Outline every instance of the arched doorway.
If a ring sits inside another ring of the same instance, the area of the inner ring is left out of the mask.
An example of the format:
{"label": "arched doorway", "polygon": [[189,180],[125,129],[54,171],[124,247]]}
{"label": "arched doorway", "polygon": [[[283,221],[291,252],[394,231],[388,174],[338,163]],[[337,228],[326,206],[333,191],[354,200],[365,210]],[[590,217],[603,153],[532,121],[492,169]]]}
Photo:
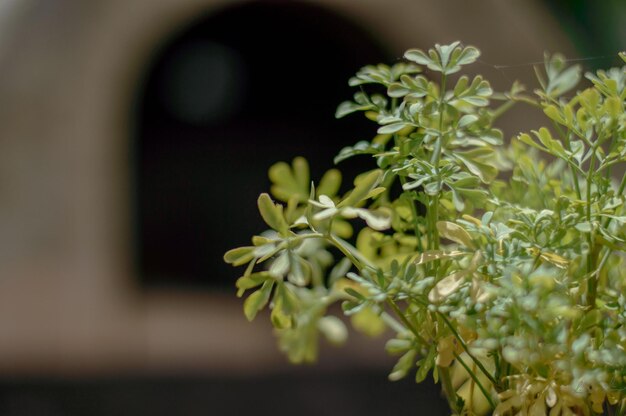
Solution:
{"label": "arched doorway", "polygon": [[361,119],[334,120],[334,112],[338,103],[353,96],[347,80],[362,65],[390,60],[374,36],[346,18],[318,6],[296,2],[252,2],[223,9],[201,18],[167,40],[153,58],[136,99],[134,155],[135,247],[137,272],[145,286],[203,287],[231,287],[237,272],[222,262],[222,254],[230,248],[248,243],[250,234],[264,230],[254,203],[258,194],[269,187],[264,173],[272,163],[302,155],[309,158],[314,179],[331,166],[333,156],[342,148],[374,133],[372,124]]}

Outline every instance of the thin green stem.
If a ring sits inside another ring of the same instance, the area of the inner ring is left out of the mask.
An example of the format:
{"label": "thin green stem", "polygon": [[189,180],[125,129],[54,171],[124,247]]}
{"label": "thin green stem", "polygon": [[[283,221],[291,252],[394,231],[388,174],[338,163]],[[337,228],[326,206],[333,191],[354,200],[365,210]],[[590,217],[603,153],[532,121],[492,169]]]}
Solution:
{"label": "thin green stem", "polygon": [[412,332],[416,339],[423,345],[428,345],[428,342],[419,334],[417,330],[411,323],[393,300],[387,298],[387,303],[402,322],[408,330]]}
{"label": "thin green stem", "polygon": [[[436,140],[435,145],[431,159],[431,163],[438,174],[444,138],[443,132],[444,120],[444,110],[446,86],[447,78],[445,73],[442,73],[439,103],[439,134]],[[440,190],[431,198],[429,198],[429,206],[428,208],[430,216],[428,224],[430,240],[429,243],[429,248],[435,250],[439,249],[439,237],[436,225],[439,216],[438,212],[439,204],[439,198]],[[439,270],[439,261],[436,261],[434,265],[435,270]],[[439,188],[442,186],[439,182]]]}
{"label": "thin green stem", "polygon": [[595,305],[596,295],[597,289],[597,278],[595,273],[592,272],[595,270],[595,262],[596,258],[595,247],[593,236],[594,231],[591,225],[591,197],[592,179],[594,171],[596,158],[595,153],[597,145],[592,148],[592,154],[586,181],[586,218],[588,223],[591,228],[587,235],[588,250],[587,261],[587,271],[588,275],[587,279],[587,305],[594,309]]}
{"label": "thin green stem", "polygon": [[450,408],[454,413],[455,415],[459,415],[462,409],[458,409],[458,404],[457,395],[451,381],[451,377],[450,372],[448,367],[437,366],[437,370],[440,378],[442,382],[442,387]]}
{"label": "thin green stem", "polygon": [[467,345],[463,339],[458,332],[444,314],[437,312],[444,322],[449,328],[455,337],[459,342],[464,350],[481,371],[489,380],[493,385],[497,387],[499,383],[495,380],[493,376],[489,373],[480,360],[477,359],[470,351]]}
{"label": "thin green stem", "polygon": [[454,353],[455,358],[464,368],[472,379],[476,384],[482,393],[489,403],[492,409],[496,408],[491,395],[487,391],[478,378],[475,374],[458,354]]}
{"label": "thin green stem", "polygon": [[[417,208],[416,210],[415,201],[411,200],[409,204],[413,220],[414,231],[417,242],[417,246],[419,253],[424,251],[421,239],[422,239],[421,232],[419,228],[418,217]],[[406,182],[406,178],[402,176],[399,176],[402,187]]]}
{"label": "thin green stem", "polygon": [[380,314],[381,319],[392,329],[396,331],[396,333],[401,333],[405,332],[406,328],[391,315],[388,313],[384,311],[383,310]]}
{"label": "thin green stem", "polygon": [[514,101],[524,103],[536,108],[543,110],[543,107],[539,102],[532,98],[527,96],[521,95],[517,95],[513,97],[510,98]]}
{"label": "thin green stem", "polygon": [[[461,409],[458,409],[458,402],[456,392],[453,387],[451,381],[451,376],[448,368],[439,366],[438,365],[437,370],[441,379],[444,392],[452,411],[459,415]],[[387,303],[404,324],[413,334],[418,341],[423,345],[429,345],[426,341],[418,332],[393,300],[388,298]]]}
{"label": "thin green stem", "polygon": [[[420,252],[424,251],[422,246],[421,235],[417,219],[418,218],[417,211],[415,205],[415,201],[410,201],[410,207],[411,211],[414,221],[414,232],[416,237],[417,243],[417,247]],[[398,100],[395,96],[392,100],[391,105],[392,113],[397,107]],[[406,182],[406,178],[403,176],[397,175],[403,188]],[[399,144],[398,135],[394,133],[394,143],[398,148]]]}
{"label": "thin green stem", "polygon": [[618,190],[618,194],[616,195],[620,196],[622,195],[626,187],[626,172],[622,178],[619,189]]}
{"label": "thin green stem", "polygon": [[491,117],[492,121],[498,118],[516,104],[516,102],[511,100],[506,102],[496,109],[491,113]]}
{"label": "thin green stem", "polygon": [[[623,194],[626,187],[626,172],[623,176],[618,189],[616,196],[618,197],[622,195]],[[604,221],[602,225],[605,228],[609,226],[613,218],[607,217]]]}
{"label": "thin green stem", "polygon": [[344,254],[353,264],[359,270],[363,270],[364,266],[362,262],[356,258],[356,256],[352,253],[342,244],[338,242],[336,237],[329,233],[325,237],[330,243]]}
{"label": "thin green stem", "polygon": [[[567,160],[568,165],[571,171],[577,196],[580,201],[582,196],[579,183],[578,176],[576,172],[575,167],[572,163],[571,160]],[[556,121],[552,123],[569,151],[571,152],[571,146],[570,141],[567,135],[563,131]]]}

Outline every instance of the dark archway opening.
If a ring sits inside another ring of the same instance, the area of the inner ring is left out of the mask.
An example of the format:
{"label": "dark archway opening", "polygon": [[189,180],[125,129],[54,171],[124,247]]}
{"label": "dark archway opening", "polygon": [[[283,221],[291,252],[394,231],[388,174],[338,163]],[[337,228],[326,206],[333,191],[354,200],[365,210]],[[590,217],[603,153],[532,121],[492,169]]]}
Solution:
{"label": "dark archway opening", "polygon": [[[200,19],[162,44],[148,68],[136,102],[135,140],[133,144],[135,249],[136,270],[144,287],[231,287],[239,272],[224,264],[221,257],[225,251],[236,246],[248,244],[251,235],[264,229],[255,205],[258,194],[269,188],[265,172],[272,163],[302,155],[310,161],[313,179],[332,166],[332,158],[342,147],[372,136],[375,126],[359,117],[336,121],[333,113],[339,102],[351,98],[354,91],[347,85],[347,79],[365,64],[388,61],[390,57],[374,36],[347,19],[321,7],[295,2],[253,2],[220,10]],[[357,163],[371,165],[371,160],[356,161],[341,168],[350,179]]]}

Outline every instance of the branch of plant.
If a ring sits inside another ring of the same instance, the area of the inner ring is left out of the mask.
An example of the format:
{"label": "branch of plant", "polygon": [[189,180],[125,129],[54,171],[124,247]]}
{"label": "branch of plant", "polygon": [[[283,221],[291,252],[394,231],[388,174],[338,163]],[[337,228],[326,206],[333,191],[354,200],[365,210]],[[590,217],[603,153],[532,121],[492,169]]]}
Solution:
{"label": "branch of plant", "polygon": [[454,353],[455,358],[464,368],[468,374],[476,384],[481,391],[483,395],[489,403],[492,409],[496,408],[491,396],[482,384],[476,375],[458,354]]}
{"label": "branch of plant", "polygon": [[[579,183],[578,176],[576,172],[577,167],[570,159],[566,160],[571,171],[572,176],[574,184],[578,199],[582,199],[582,196]],[[560,126],[553,120],[553,125],[570,152],[572,151],[570,142],[569,137],[565,134]]]}
{"label": "branch of plant", "polygon": [[462,410],[458,408],[458,401],[456,391],[452,385],[450,372],[448,367],[437,366],[437,370],[442,383],[442,387],[450,408],[454,413],[456,415],[460,415]]}
{"label": "branch of plant", "polygon": [[481,361],[472,354],[469,348],[461,336],[444,314],[437,312],[437,313],[448,327],[452,333],[459,342],[464,350],[481,371],[496,388],[499,384],[484,366]]}
{"label": "branch of plant", "polygon": [[586,302],[589,307],[594,308],[596,302],[597,284],[598,280],[595,273],[591,273],[595,270],[595,247],[593,235],[595,230],[591,226],[591,208],[592,204],[591,195],[592,181],[596,160],[595,153],[600,142],[599,139],[592,148],[592,154],[586,181],[586,214],[587,222],[591,228],[587,234],[588,251],[587,258],[587,273],[588,273]]}
{"label": "branch of plant", "polygon": [[415,327],[411,323],[393,300],[388,297],[386,301],[388,305],[389,305],[396,315],[402,322],[405,326],[414,336],[419,343],[424,346],[429,344],[419,333]]}

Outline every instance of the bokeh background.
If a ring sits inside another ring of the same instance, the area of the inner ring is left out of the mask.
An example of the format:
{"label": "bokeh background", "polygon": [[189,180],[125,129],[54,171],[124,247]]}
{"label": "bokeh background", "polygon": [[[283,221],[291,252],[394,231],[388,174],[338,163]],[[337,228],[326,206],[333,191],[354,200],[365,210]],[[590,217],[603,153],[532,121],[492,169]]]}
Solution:
{"label": "bokeh background", "polygon": [[[359,118],[334,120],[335,105],[353,95],[346,80],[364,64],[398,61],[405,49],[459,40],[479,47],[484,55],[469,71],[484,73],[496,90],[507,90],[516,78],[533,88],[531,63],[541,60],[545,50],[583,58],[586,68],[608,66],[626,43],[626,3],[620,0],[479,0],[330,0],[290,1],[165,0],[0,0],[0,415],[26,415],[388,415],[447,414],[437,386],[427,383],[418,387],[409,380],[390,384],[385,375],[394,361],[383,353],[384,340],[370,340],[356,333],[342,350],[323,346],[319,365],[293,368],[277,350],[265,315],[252,324],[245,321],[233,285],[239,272],[222,264],[222,254],[264,228],[254,206],[257,195],[269,187],[265,172],[272,163],[302,155],[310,160],[314,179],[331,166],[333,156],[342,147],[371,136],[374,126]],[[517,109],[501,119],[507,136],[538,125],[542,119]],[[365,158],[344,163],[346,178],[371,162]]]}

